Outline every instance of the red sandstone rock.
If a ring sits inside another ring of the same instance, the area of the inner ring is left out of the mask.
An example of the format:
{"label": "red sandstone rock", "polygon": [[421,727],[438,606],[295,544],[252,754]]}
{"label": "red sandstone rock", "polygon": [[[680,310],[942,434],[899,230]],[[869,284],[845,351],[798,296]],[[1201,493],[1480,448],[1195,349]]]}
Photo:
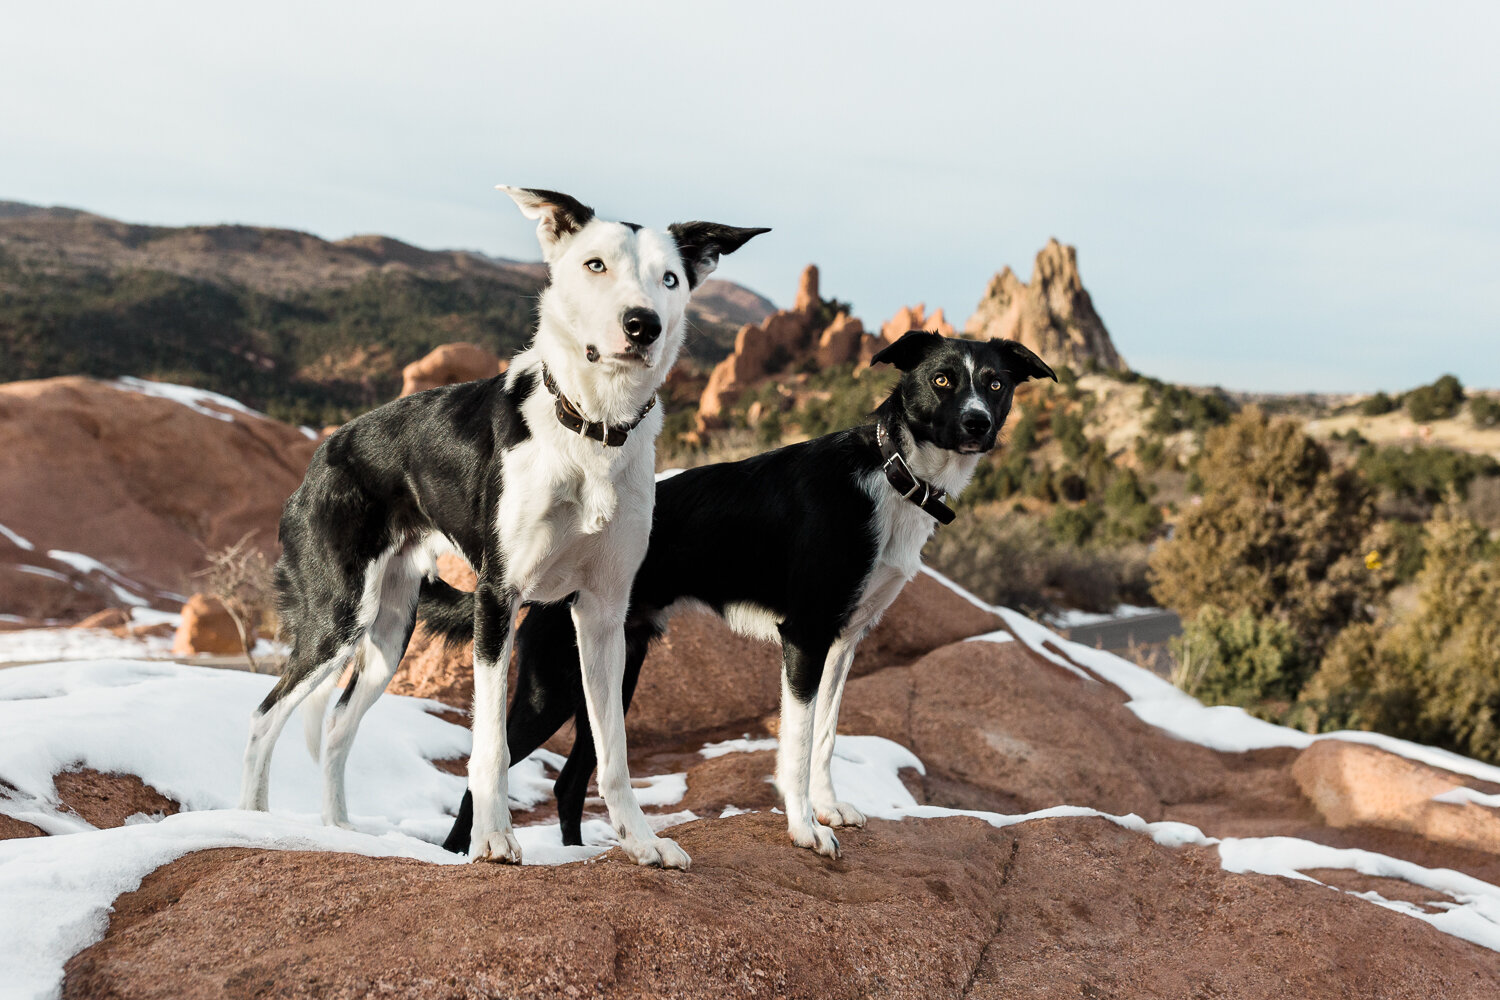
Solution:
{"label": "red sandstone rock", "polygon": [[1099,819],[1042,820],[997,830],[975,819],[873,821],[868,829],[840,831],[845,857],[833,862],[788,846],[782,816],[765,813],[692,823],[672,831],[695,861],[685,874],[640,868],[612,853],[599,861],[556,868],[428,864],[348,855],[220,850],[194,853],[159,870],[118,900],[104,939],[68,961],[62,996],[127,999],[256,996],[809,998],[1202,996],[1298,998],[1334,996],[1480,998],[1493,996],[1497,956],[1408,917],[1310,882],[1225,873],[1206,849],[1170,849]]}
{"label": "red sandstone rock", "polygon": [[819,292],[819,272],[816,265],[809,264],[800,275],[798,288],[794,301],[793,312],[816,313],[822,303]]}
{"label": "red sandstone rock", "polygon": [[[191,592],[191,574],[202,566],[204,552],[233,544],[250,531],[252,541],[273,554],[281,506],[300,481],[316,444],[296,428],[265,418],[203,405],[213,416],[168,399],[157,398],[92,379],[69,377],[0,385],[0,520],[32,545],[26,550],[0,535],[0,611],[29,618],[75,620],[122,601],[115,588],[122,587],[164,609],[178,604],[162,594]],[[50,549],[83,554],[108,566],[119,578],[96,571],[85,572],[49,556]],[[47,576],[21,569],[39,567]]]}
{"label": "red sandstone rock", "polygon": [[1025,284],[1006,266],[991,281],[965,328],[965,335],[983,339],[1002,337],[1019,341],[1051,364],[1066,364],[1078,370],[1091,366],[1114,370],[1128,369],[1116,350],[1081,281],[1077,266],[1076,249],[1052,239],[1037,255],[1030,284]]}
{"label": "red sandstone rock", "polygon": [[[1493,809],[1470,802],[1456,803],[1434,801],[1434,797],[1460,788],[1478,785],[1473,779],[1434,768],[1371,746],[1339,740],[1319,740],[1300,754],[1290,770],[1299,786],[1331,827],[1369,826],[1417,834],[1427,839],[1500,854],[1500,815]],[[1485,786],[1482,791],[1495,792],[1494,786]]]}
{"label": "red sandstone rock", "polygon": [[401,392],[402,397],[427,389],[462,382],[491,377],[505,369],[507,363],[491,352],[471,343],[454,343],[440,346],[421,359],[406,366],[403,370],[403,384]]}
{"label": "red sandstone rock", "polygon": [[859,355],[859,346],[865,338],[864,326],[859,319],[850,317],[841,311],[835,319],[823,332],[819,339],[817,350],[817,360],[820,368],[829,368],[856,361]]}
{"label": "red sandstone rock", "polygon": [[219,600],[198,592],[182,607],[182,617],[174,638],[173,655],[181,656],[204,655],[232,655],[242,653],[244,648],[232,617]]}
{"label": "red sandstone rock", "polygon": [[925,315],[925,303],[920,303],[913,307],[901,307],[892,318],[882,325],[879,337],[887,343],[894,343],[911,330],[923,330],[951,337],[957,335],[955,328],[945,320],[942,308],[938,309],[930,316]]}

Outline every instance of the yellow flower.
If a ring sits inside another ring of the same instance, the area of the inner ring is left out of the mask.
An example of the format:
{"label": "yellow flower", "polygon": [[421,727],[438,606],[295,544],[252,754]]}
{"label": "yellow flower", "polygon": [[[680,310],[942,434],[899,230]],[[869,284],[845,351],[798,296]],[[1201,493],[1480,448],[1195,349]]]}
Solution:
{"label": "yellow flower", "polygon": [[1381,555],[1378,551],[1372,550],[1365,555],[1365,565],[1368,570],[1377,571],[1383,568],[1383,563]]}

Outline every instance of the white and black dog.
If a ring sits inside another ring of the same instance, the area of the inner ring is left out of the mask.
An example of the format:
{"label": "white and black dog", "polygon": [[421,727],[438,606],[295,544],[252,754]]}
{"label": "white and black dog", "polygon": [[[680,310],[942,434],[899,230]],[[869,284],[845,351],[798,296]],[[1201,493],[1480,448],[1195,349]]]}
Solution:
{"label": "white and black dog", "polygon": [[663,232],[601,219],[572,197],[542,190],[503,188],[537,227],[550,281],[540,297],[536,338],[502,376],[416,393],[353,419],[320,446],[282,514],[276,584],[282,626],[293,647],[280,679],[252,717],[244,765],[241,808],[267,809],[270,754],[289,713],[308,696],[309,743],[316,755],[326,702],[345,664],[354,662],[353,678],[328,717],[323,747],[324,821],[347,826],[343,769],[357,725],[396,671],[414,626],[420,583],[435,574],[436,555],[455,550],[476,570],[479,585],[469,604],[475,644],[474,745],[469,767],[473,858],[520,862],[507,804],[506,676],[515,617],[524,601],[558,601],[571,595],[592,729],[599,736],[600,786],[625,851],[638,862],[685,868],[690,860],[671,840],[655,837],[630,788],[623,723],[624,621],[631,581],[646,550],[654,498],[654,443],[663,419],[654,397],[682,347],[689,294],[726,254],[765,231],[694,222],[673,225]]}
{"label": "white and black dog", "polygon": [[[967,485],[982,454],[994,448],[1018,383],[1056,375],[1037,355],[1013,340],[979,342],[914,331],[873,357],[901,369],[901,378],[867,424],[743,460],[691,469],[659,482],[649,549],[635,581],[626,626],[626,707],[649,645],[663,634],[672,611],[685,605],[708,606],[741,633],[781,642],[783,663],[777,778],[794,843],[836,857],[840,846],[830,827],[864,824],[865,816],[835,795],[830,769],[842,691],[858,644],[920,567],[920,551],[937,526],[954,518],[942,499]],[[578,737],[555,787],[565,843],[581,843],[579,827],[586,787],[595,762],[575,648],[575,631],[564,604],[532,606],[518,631],[519,682],[508,725],[511,754],[518,759],[534,751],[570,717],[576,717]],[[460,640],[468,627],[471,597],[439,581],[424,586],[420,612],[430,626]],[[445,847],[462,853],[469,844],[471,802],[466,796]]]}

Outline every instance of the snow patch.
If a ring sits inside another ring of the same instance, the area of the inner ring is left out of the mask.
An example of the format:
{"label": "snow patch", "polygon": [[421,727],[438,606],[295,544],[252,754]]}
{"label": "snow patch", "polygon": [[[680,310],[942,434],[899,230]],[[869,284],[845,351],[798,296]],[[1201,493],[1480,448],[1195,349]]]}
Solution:
{"label": "snow patch", "polygon": [[1062,609],[1048,616],[1048,621],[1054,628],[1069,629],[1136,617],[1160,613],[1162,609],[1158,608],[1123,604],[1106,613],[1090,612],[1073,609]]}
{"label": "snow patch", "polygon": [[172,641],[171,637],[120,637],[106,630],[62,627],[29,629],[0,633],[0,663],[33,663],[42,661],[85,660],[108,658],[153,658],[170,656]]}
{"label": "snow patch", "polygon": [[55,549],[47,552],[48,557],[72,568],[81,574],[99,573],[119,600],[133,606],[148,607],[150,603],[133,591],[147,591],[146,587],[125,577],[101,562],[84,554]]}
{"label": "snow patch", "polygon": [[16,546],[24,551],[33,551],[35,548],[34,544],[27,539],[0,523],[0,534],[7,538]]}
{"label": "snow patch", "polygon": [[737,752],[752,752],[777,749],[778,743],[775,738],[751,739],[748,735],[744,737],[706,744],[699,750],[699,754],[706,759],[711,759]]}
{"label": "snow patch", "polygon": [[111,384],[119,390],[169,400],[184,406],[200,414],[225,422],[233,422],[235,413],[266,419],[265,415],[232,398],[203,389],[171,383],[145,380],[135,377],[122,377]]}

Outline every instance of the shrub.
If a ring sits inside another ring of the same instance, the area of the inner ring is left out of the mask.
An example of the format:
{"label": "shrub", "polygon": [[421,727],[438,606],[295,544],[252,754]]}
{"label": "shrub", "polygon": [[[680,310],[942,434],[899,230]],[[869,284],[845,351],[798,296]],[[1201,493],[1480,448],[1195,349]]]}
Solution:
{"label": "shrub", "polygon": [[1487,396],[1474,396],[1469,399],[1468,409],[1475,425],[1482,428],[1500,426],[1500,399]]}
{"label": "shrub", "polygon": [[1163,523],[1160,511],[1150,500],[1134,472],[1127,469],[1116,475],[1105,490],[1103,499],[1106,515],[1101,536],[1105,542],[1147,541]]}
{"label": "shrub", "polygon": [[1064,503],[1056,506],[1046,520],[1047,531],[1054,540],[1065,545],[1082,546],[1091,540],[1095,530],[1104,517],[1104,512],[1095,504],[1086,502],[1076,505]]}
{"label": "shrub", "polygon": [[1161,468],[1166,463],[1165,443],[1158,435],[1149,438],[1138,436],[1135,441],[1134,449],[1137,459],[1146,470],[1153,471]]}
{"label": "shrub", "polygon": [[1433,744],[1493,762],[1500,762],[1500,615],[1500,560],[1482,529],[1445,505],[1427,525],[1425,562],[1417,580],[1417,610],[1383,628],[1361,623],[1350,627],[1336,639],[1303,693],[1302,702],[1317,729],[1365,728]]}
{"label": "shrub", "polygon": [[1357,462],[1358,468],[1370,481],[1395,497],[1418,500],[1431,504],[1440,502],[1453,490],[1461,497],[1467,496],[1469,484],[1477,477],[1500,474],[1500,463],[1487,455],[1478,455],[1437,447],[1410,447],[1387,446],[1382,448],[1368,447],[1362,451]]}
{"label": "shrub", "polygon": [[1084,433],[1084,424],[1082,416],[1065,409],[1059,409],[1053,414],[1051,422],[1052,432],[1066,458],[1070,460],[1077,460],[1088,451],[1089,442]]}
{"label": "shrub", "polygon": [[1365,566],[1375,511],[1368,487],[1353,470],[1333,470],[1327,452],[1289,420],[1269,421],[1258,408],[1249,407],[1224,426],[1210,431],[1193,470],[1201,488],[1201,502],[1184,512],[1171,539],[1158,547],[1151,560],[1152,590],[1159,602],[1191,620],[1207,606],[1247,611],[1258,620],[1273,617],[1288,624],[1314,663],[1330,639],[1353,621],[1367,618],[1370,605],[1389,579]]}
{"label": "shrub", "polygon": [[1397,401],[1383,391],[1380,391],[1362,401],[1359,405],[1359,412],[1366,417],[1375,417],[1394,411],[1398,406]]}
{"label": "shrub", "polygon": [[1422,423],[1454,417],[1466,397],[1459,379],[1451,375],[1444,375],[1432,384],[1411,390],[1404,397],[1405,406],[1412,419]]}
{"label": "shrub", "polygon": [[1287,624],[1274,616],[1258,616],[1245,608],[1229,617],[1216,607],[1206,606],[1185,624],[1183,633],[1169,642],[1179,668],[1173,682],[1206,703],[1237,705],[1265,718],[1281,718],[1302,686],[1308,666],[1297,636]]}
{"label": "shrub", "polygon": [[1163,436],[1189,429],[1201,434],[1210,428],[1226,423],[1234,413],[1234,405],[1220,389],[1201,393],[1181,386],[1158,384],[1155,409],[1145,428],[1153,434]]}
{"label": "shrub", "polygon": [[1056,543],[1038,516],[1004,509],[999,504],[965,509],[955,522],[939,529],[924,551],[924,560],[987,601],[1034,613],[1050,611],[1056,603],[1092,611],[1106,612],[1122,603],[1149,604],[1144,547],[1130,546],[1103,552]]}

